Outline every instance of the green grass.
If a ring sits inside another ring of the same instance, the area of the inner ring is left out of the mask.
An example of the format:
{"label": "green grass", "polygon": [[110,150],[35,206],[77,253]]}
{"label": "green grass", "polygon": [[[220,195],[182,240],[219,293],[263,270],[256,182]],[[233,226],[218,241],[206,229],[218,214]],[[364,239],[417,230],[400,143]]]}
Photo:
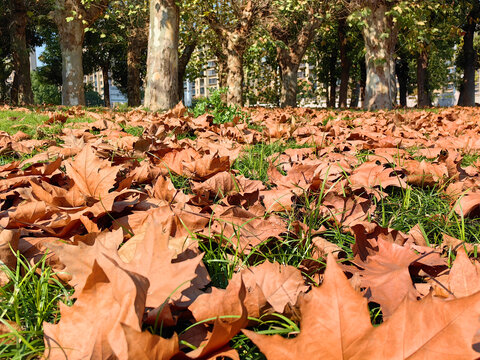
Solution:
{"label": "green grass", "polygon": [[31,359],[41,357],[44,351],[43,328],[43,322],[56,322],[59,318],[58,302],[62,301],[68,305],[72,304],[70,297],[72,290],[66,287],[56,279],[52,270],[45,262],[45,257],[33,267],[23,257],[17,254],[17,266],[14,272],[5,267],[1,267],[7,272],[11,280],[8,284],[0,288],[0,321],[5,324],[7,320],[15,323],[20,330],[14,330],[10,333],[0,336],[0,358],[7,359]]}
{"label": "green grass", "polygon": [[122,126],[123,130],[124,131],[129,134],[135,136],[139,137],[143,134],[144,130],[144,128],[140,126],[125,126],[119,125]]}
{"label": "green grass", "polygon": [[240,174],[244,175],[247,178],[254,180],[261,180],[263,183],[268,185],[268,169],[271,163],[275,163],[281,154],[287,149],[307,148],[312,146],[307,144],[303,145],[298,145],[293,139],[285,143],[279,141],[271,143],[260,143],[250,146],[245,147],[240,157],[234,162],[233,169],[238,170]]}
{"label": "green grass", "polygon": [[27,113],[23,112],[6,110],[7,111],[0,111],[0,131],[4,131],[12,135],[18,131],[22,131],[29,135],[29,136],[34,137],[36,133],[38,126],[43,124],[44,122],[48,120],[48,116],[35,113]]}
{"label": "green grass", "polygon": [[477,161],[480,159],[480,153],[466,153],[468,154],[464,154],[462,160],[461,165],[462,167],[466,167],[472,165]]}
{"label": "green grass", "polygon": [[68,118],[64,124],[57,122],[47,126],[43,125],[50,118],[46,115],[40,114],[34,112],[28,113],[17,111],[6,110],[4,111],[0,111],[0,131],[4,131],[11,135],[13,135],[19,131],[23,132],[35,139],[51,139],[52,135],[56,135],[60,134],[62,129],[69,124],[83,122],[91,122],[95,120],[84,116],[72,118]]}
{"label": "green grass", "polygon": [[439,188],[435,187],[430,188],[424,187],[422,188],[413,186],[408,189],[393,188],[388,190],[389,196],[382,199],[377,203],[376,219],[382,227],[390,227],[408,233],[409,230],[417,224],[419,224],[428,242],[433,245],[442,243],[442,234],[444,233],[470,243],[480,243],[480,224],[479,219],[463,218],[458,216],[452,209],[452,199],[448,198]]}

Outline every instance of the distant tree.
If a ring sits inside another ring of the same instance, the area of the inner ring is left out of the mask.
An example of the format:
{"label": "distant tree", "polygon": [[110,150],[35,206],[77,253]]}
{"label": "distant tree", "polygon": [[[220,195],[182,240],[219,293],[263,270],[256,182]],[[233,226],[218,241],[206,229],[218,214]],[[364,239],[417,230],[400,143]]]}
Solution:
{"label": "distant tree", "polygon": [[337,81],[340,75],[339,52],[340,46],[338,39],[338,23],[332,18],[329,22],[324,22],[318,32],[312,45],[309,57],[309,63],[315,63],[316,65],[314,70],[318,82],[323,85],[323,91],[320,95],[326,98],[327,107],[335,107],[337,95]]}
{"label": "distant tree", "polygon": [[[457,6],[462,20],[462,25],[461,27],[464,33],[463,38],[462,54],[461,55],[462,60],[461,64],[464,72],[462,82],[460,88],[460,95],[458,105],[465,106],[475,106],[475,71],[477,60],[477,55],[474,48],[474,39],[476,30],[480,20],[480,2],[477,0],[457,0]],[[466,10],[468,12],[464,14]]]}
{"label": "distant tree", "polygon": [[85,31],[106,9],[109,0],[55,0],[55,4],[53,12],[53,18],[56,25],[57,25],[62,57],[62,103],[65,105],[85,105],[85,99],[83,79],[83,46]]}
{"label": "distant tree", "polygon": [[311,0],[304,1],[294,0],[272,0],[272,15],[264,22],[272,38],[277,44],[277,57],[281,72],[281,95],[280,106],[284,107],[288,106],[295,107],[297,102],[298,80],[298,70],[304,56],[315,35],[316,30],[319,28],[326,9],[327,1]]}
{"label": "distant tree", "polygon": [[224,62],[222,67],[226,68],[226,87],[228,88],[227,97],[227,103],[231,105],[243,105],[243,83],[244,79],[243,66],[243,59],[253,32],[253,28],[261,19],[264,20],[270,10],[270,0],[235,0],[228,2],[223,2],[219,3],[211,0],[195,0],[200,8],[204,19],[216,36],[218,46],[216,48],[220,53],[218,57],[220,62]]}
{"label": "distant tree", "polygon": [[[452,59],[455,42],[457,35],[458,24],[455,23],[454,8],[449,0],[426,0],[419,2],[413,2],[404,8],[402,16],[399,20],[400,27],[399,34],[398,52],[402,54],[404,59],[408,58],[408,51],[415,59],[416,64],[417,102],[417,107],[428,107],[432,105],[433,91],[444,84],[436,74],[440,73],[444,74],[448,66],[447,61]],[[407,62],[396,62],[406,67]],[[443,76],[444,80],[449,76]],[[442,56],[445,61],[441,61]],[[436,66],[432,66],[434,62]],[[409,70],[405,69],[405,73]]]}
{"label": "distant tree", "polygon": [[[397,90],[396,85],[395,62],[395,51],[398,38],[398,24],[397,20],[401,15],[402,9],[400,0],[355,0],[349,1],[343,0],[352,11],[351,17],[357,20],[361,27],[365,44],[366,52],[366,67],[367,73],[365,95],[364,108],[371,110],[378,109],[392,109],[396,103],[396,98]],[[403,6],[408,6],[405,2]]]}
{"label": "distant tree", "polygon": [[37,67],[37,75],[42,78],[42,82],[57,86],[60,88],[62,85],[62,56],[59,39],[57,33],[46,28],[43,36],[45,48],[39,57],[39,59],[44,65]]}
{"label": "distant tree", "polygon": [[124,47],[123,43],[124,39],[122,36],[117,34],[117,22],[107,14],[106,16],[98,19],[93,25],[93,29],[85,33],[83,63],[84,72],[88,74],[100,70],[102,74],[104,90],[104,105],[110,108],[110,74],[113,62],[115,58],[120,58],[125,56]]}
{"label": "distant tree", "polygon": [[15,72],[16,92],[16,97],[11,99],[15,104],[24,105],[28,105],[33,103],[33,95],[30,76],[30,50],[27,44],[27,21],[28,23],[27,6],[24,0],[9,0],[10,27],[10,47],[12,55],[13,68]]}
{"label": "distant tree", "polygon": [[60,87],[44,81],[45,79],[39,75],[35,70],[31,74],[32,84],[32,88],[34,96],[34,103],[38,105],[44,104],[55,105],[61,105],[61,96]]}
{"label": "distant tree", "polygon": [[0,2],[0,102],[7,103],[10,99],[10,87],[8,83],[7,85],[7,80],[12,71],[12,63],[10,46],[9,25],[8,17],[9,17],[7,6],[7,2]]}

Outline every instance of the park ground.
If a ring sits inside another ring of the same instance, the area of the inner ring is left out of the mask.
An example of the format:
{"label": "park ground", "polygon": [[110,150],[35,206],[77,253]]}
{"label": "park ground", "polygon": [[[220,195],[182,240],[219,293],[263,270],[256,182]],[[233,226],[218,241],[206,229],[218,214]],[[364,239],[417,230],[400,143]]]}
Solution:
{"label": "park ground", "polygon": [[[59,356],[55,342],[68,351],[91,349],[95,341],[110,343],[108,349],[118,357],[135,354],[134,343],[147,338],[151,341],[168,341],[174,348],[162,358],[209,358],[215,354],[251,359],[275,358],[269,339],[260,335],[278,335],[305,340],[307,310],[309,319],[319,317],[336,307],[330,278],[342,292],[341,301],[364,305],[374,329],[382,329],[397,320],[404,301],[419,304],[415,311],[428,320],[427,310],[421,307],[433,296],[437,309],[449,303],[460,309],[480,290],[477,246],[480,242],[480,109],[472,108],[379,111],[375,112],[298,109],[263,109],[203,108],[192,111],[180,105],[165,114],[136,109],[115,111],[98,108],[0,108],[0,259],[5,263],[0,274],[0,358],[38,358],[44,353]],[[432,335],[440,341],[456,341],[455,334],[447,325]],[[317,291],[330,299],[318,314],[310,311]],[[331,319],[330,328],[342,326]]]}

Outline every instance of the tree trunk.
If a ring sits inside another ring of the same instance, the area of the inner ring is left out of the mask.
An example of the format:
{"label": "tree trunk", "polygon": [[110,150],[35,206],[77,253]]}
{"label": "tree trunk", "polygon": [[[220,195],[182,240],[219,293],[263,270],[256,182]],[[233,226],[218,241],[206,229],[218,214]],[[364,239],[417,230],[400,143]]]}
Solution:
{"label": "tree trunk", "polygon": [[354,108],[358,107],[360,97],[361,87],[360,81],[357,81],[354,88],[352,90],[352,94],[350,104],[350,108]]}
{"label": "tree trunk", "polygon": [[403,107],[407,107],[408,85],[408,78],[409,80],[408,71],[409,73],[408,62],[402,57],[396,64],[396,71],[397,77],[399,84],[399,89],[400,105]]}
{"label": "tree trunk", "polygon": [[220,88],[226,88],[227,84],[227,62],[225,57],[221,56],[219,57],[217,56],[218,73],[219,85]]}
{"label": "tree trunk", "polygon": [[345,17],[339,20],[338,36],[339,34],[340,49],[341,71],[339,97],[339,107],[343,108],[347,107],[348,92],[348,88],[350,75],[351,62],[348,56],[348,42],[345,31],[346,22]]}
{"label": "tree trunk", "polygon": [[128,107],[137,107],[141,105],[141,93],[140,89],[141,85],[140,65],[142,48],[141,43],[139,40],[138,36],[135,36],[135,30],[131,37],[129,37],[127,45],[127,91]]}
{"label": "tree trunk", "polygon": [[178,55],[179,33],[179,8],[174,0],[150,0],[150,18],[148,48],[147,63],[147,70],[145,98],[145,106],[153,111],[171,109],[177,105],[178,101]]}
{"label": "tree trunk", "polygon": [[59,30],[60,44],[62,56],[62,104],[68,106],[85,105],[85,90],[84,90],[82,57],[83,53],[84,28],[81,20],[76,18],[68,22],[64,19],[58,26]]}
{"label": "tree trunk", "polygon": [[464,56],[464,74],[461,91],[461,95],[459,101],[459,105],[464,106],[475,106],[475,63],[476,61],[475,56],[474,43],[473,43],[476,24],[473,19],[469,16],[467,20],[469,22],[465,30],[463,50]]}
{"label": "tree trunk", "polygon": [[417,57],[417,108],[431,107],[431,101],[429,89],[428,74],[428,54],[426,49],[422,48]]}
{"label": "tree trunk", "polygon": [[84,34],[84,29],[92,24],[101,14],[106,8],[108,4],[108,0],[97,0],[93,6],[84,7],[83,2],[79,0],[55,0],[55,4],[53,13],[55,22],[57,26],[60,40],[60,46],[62,54],[62,101],[63,105],[71,106],[78,105],[85,105],[85,93],[82,61]]}
{"label": "tree trunk", "polygon": [[394,52],[397,39],[397,31],[391,17],[386,14],[389,9],[386,4],[380,3],[376,3],[371,10],[371,14],[366,19],[366,25],[363,29],[363,36],[365,41],[366,51],[366,59],[367,75],[364,108],[369,110],[382,109],[392,109],[396,102],[396,86],[395,71]]}
{"label": "tree trunk", "polygon": [[244,44],[246,40],[234,33],[229,36],[227,46],[227,74],[226,85],[228,89],[227,96],[227,105],[243,106],[243,66]]}
{"label": "tree trunk", "polygon": [[26,37],[27,15],[27,9],[24,0],[10,0],[10,5],[12,13],[10,28],[11,51],[12,53],[14,71],[17,76],[17,88],[16,103],[19,105],[29,105],[33,103],[33,94],[31,85],[30,68],[29,49],[27,48]]}
{"label": "tree trunk", "polygon": [[366,62],[364,58],[363,61],[361,59],[360,64],[360,87],[361,85],[360,98],[362,103],[362,107],[365,103],[366,83],[367,79],[367,75]]}
{"label": "tree trunk", "polygon": [[108,65],[104,65],[106,66],[102,66],[102,73],[104,89],[104,99],[105,107],[109,108],[111,107],[110,98],[109,78],[109,69]]}
{"label": "tree trunk", "polygon": [[329,100],[327,104],[327,106],[331,108],[335,108],[336,106],[337,81],[337,72],[336,74],[337,66],[336,68],[337,62],[337,54],[335,53],[336,54],[331,54],[331,56],[329,64]]}
{"label": "tree trunk", "polygon": [[18,105],[18,76],[15,72],[12,85],[10,91],[10,100],[12,105]]}
{"label": "tree trunk", "polygon": [[186,45],[184,50],[179,58],[178,73],[178,96],[179,100],[184,100],[184,79],[187,67],[193,53],[197,45],[196,41]]}
{"label": "tree trunk", "polygon": [[299,62],[291,61],[294,60],[290,53],[289,49],[282,48],[278,47],[277,50],[277,56],[278,62],[281,72],[281,84],[280,103],[280,107],[284,108],[287,107],[297,107],[298,77]]}

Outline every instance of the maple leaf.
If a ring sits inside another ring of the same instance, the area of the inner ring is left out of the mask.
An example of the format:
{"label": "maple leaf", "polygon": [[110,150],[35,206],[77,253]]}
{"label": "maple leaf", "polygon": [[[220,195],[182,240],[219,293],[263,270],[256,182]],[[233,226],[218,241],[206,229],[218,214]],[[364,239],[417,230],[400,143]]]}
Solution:
{"label": "maple leaf", "polygon": [[70,160],[65,163],[66,171],[67,175],[75,182],[75,186],[84,194],[95,199],[99,199],[108,194],[109,190],[115,185],[115,179],[120,168],[119,166],[112,166],[108,161],[98,158],[95,154],[91,146],[85,146],[82,150],[76,157],[74,161]]}
{"label": "maple leaf", "polygon": [[178,342],[178,338],[176,334],[169,339],[166,339],[148,332],[147,331],[141,332],[125,324],[121,324],[124,331],[128,349],[128,359],[143,360],[168,360],[180,353]]}
{"label": "maple leaf", "polygon": [[[296,305],[298,297],[309,288],[305,285],[301,273],[297,268],[290,266],[286,266],[266,261],[261,265],[245,269],[233,276],[226,289],[213,288],[211,292],[200,295],[189,307],[196,320],[199,321],[214,318],[218,315],[232,315],[232,303],[242,284],[246,286],[246,292],[244,303],[249,317],[258,318],[266,312],[272,310],[283,314],[288,304],[292,308]],[[235,314],[240,312],[238,308]]]}
{"label": "maple leaf", "polygon": [[92,358],[105,359],[109,358],[128,359],[127,343],[123,329],[122,323],[140,332],[141,320],[143,315],[148,284],[148,280],[141,276],[123,269],[116,261],[104,256],[99,256],[95,260],[82,292],[73,306],[69,307],[60,303],[61,321],[55,325],[47,323],[43,323],[45,338],[45,357],[51,359],[79,359]]}
{"label": "maple leaf", "polygon": [[205,287],[210,281],[208,274],[202,262],[203,255],[197,255],[191,258],[185,258],[180,261],[173,261],[175,257],[175,251],[168,247],[169,237],[173,221],[168,222],[165,227],[157,218],[154,218],[146,231],[144,239],[137,244],[133,259],[125,265],[129,270],[145,276],[150,282],[150,287],[148,293],[146,307],[157,307],[163,304],[167,299],[171,299],[179,305],[188,305],[199,293],[198,289]]}
{"label": "maple leaf", "polygon": [[118,247],[123,240],[123,233],[121,229],[120,230],[98,234],[94,240],[93,244],[89,245],[83,242],[78,243],[78,245],[67,245],[59,242],[55,243],[48,243],[46,246],[54,252],[59,258],[61,263],[65,265],[63,272],[68,280],[69,284],[75,289],[75,297],[82,292],[96,259],[102,257],[102,254],[107,254],[116,261],[121,263],[120,259],[116,255],[116,251]]}
{"label": "maple leaf", "polygon": [[412,300],[416,300],[419,295],[413,284],[409,271],[409,266],[419,257],[413,251],[405,247],[379,239],[378,242],[378,252],[374,255],[369,256],[367,262],[358,264],[365,269],[360,272],[362,279],[361,283],[363,287],[367,288],[368,299],[381,305],[383,315],[386,317],[390,316],[393,312],[402,302],[406,295]]}
{"label": "maple leaf", "polygon": [[[20,234],[18,230],[5,230],[0,230],[0,264],[6,267],[12,271],[16,271],[15,270],[17,263],[16,251],[18,250],[19,240]],[[10,280],[10,278],[5,271],[0,268],[0,287],[6,285]]]}
{"label": "maple leaf", "polygon": [[472,346],[474,336],[480,326],[480,293],[459,299],[448,301],[435,298],[430,295],[420,301],[413,301],[406,297],[389,319],[375,329],[371,324],[366,299],[353,289],[333,257],[329,255],[323,284],[306,295],[299,308],[302,314],[300,335],[292,339],[286,339],[278,335],[271,336],[261,335],[249,330],[242,330],[260,349],[268,359],[300,359],[304,358],[341,359],[459,359],[470,359],[478,357]]}
{"label": "maple leaf", "polygon": [[456,254],[456,258],[450,271],[448,278],[449,287],[452,293],[457,297],[465,297],[474,294],[480,290],[480,263],[476,261],[472,263],[464,249],[460,247]]}

